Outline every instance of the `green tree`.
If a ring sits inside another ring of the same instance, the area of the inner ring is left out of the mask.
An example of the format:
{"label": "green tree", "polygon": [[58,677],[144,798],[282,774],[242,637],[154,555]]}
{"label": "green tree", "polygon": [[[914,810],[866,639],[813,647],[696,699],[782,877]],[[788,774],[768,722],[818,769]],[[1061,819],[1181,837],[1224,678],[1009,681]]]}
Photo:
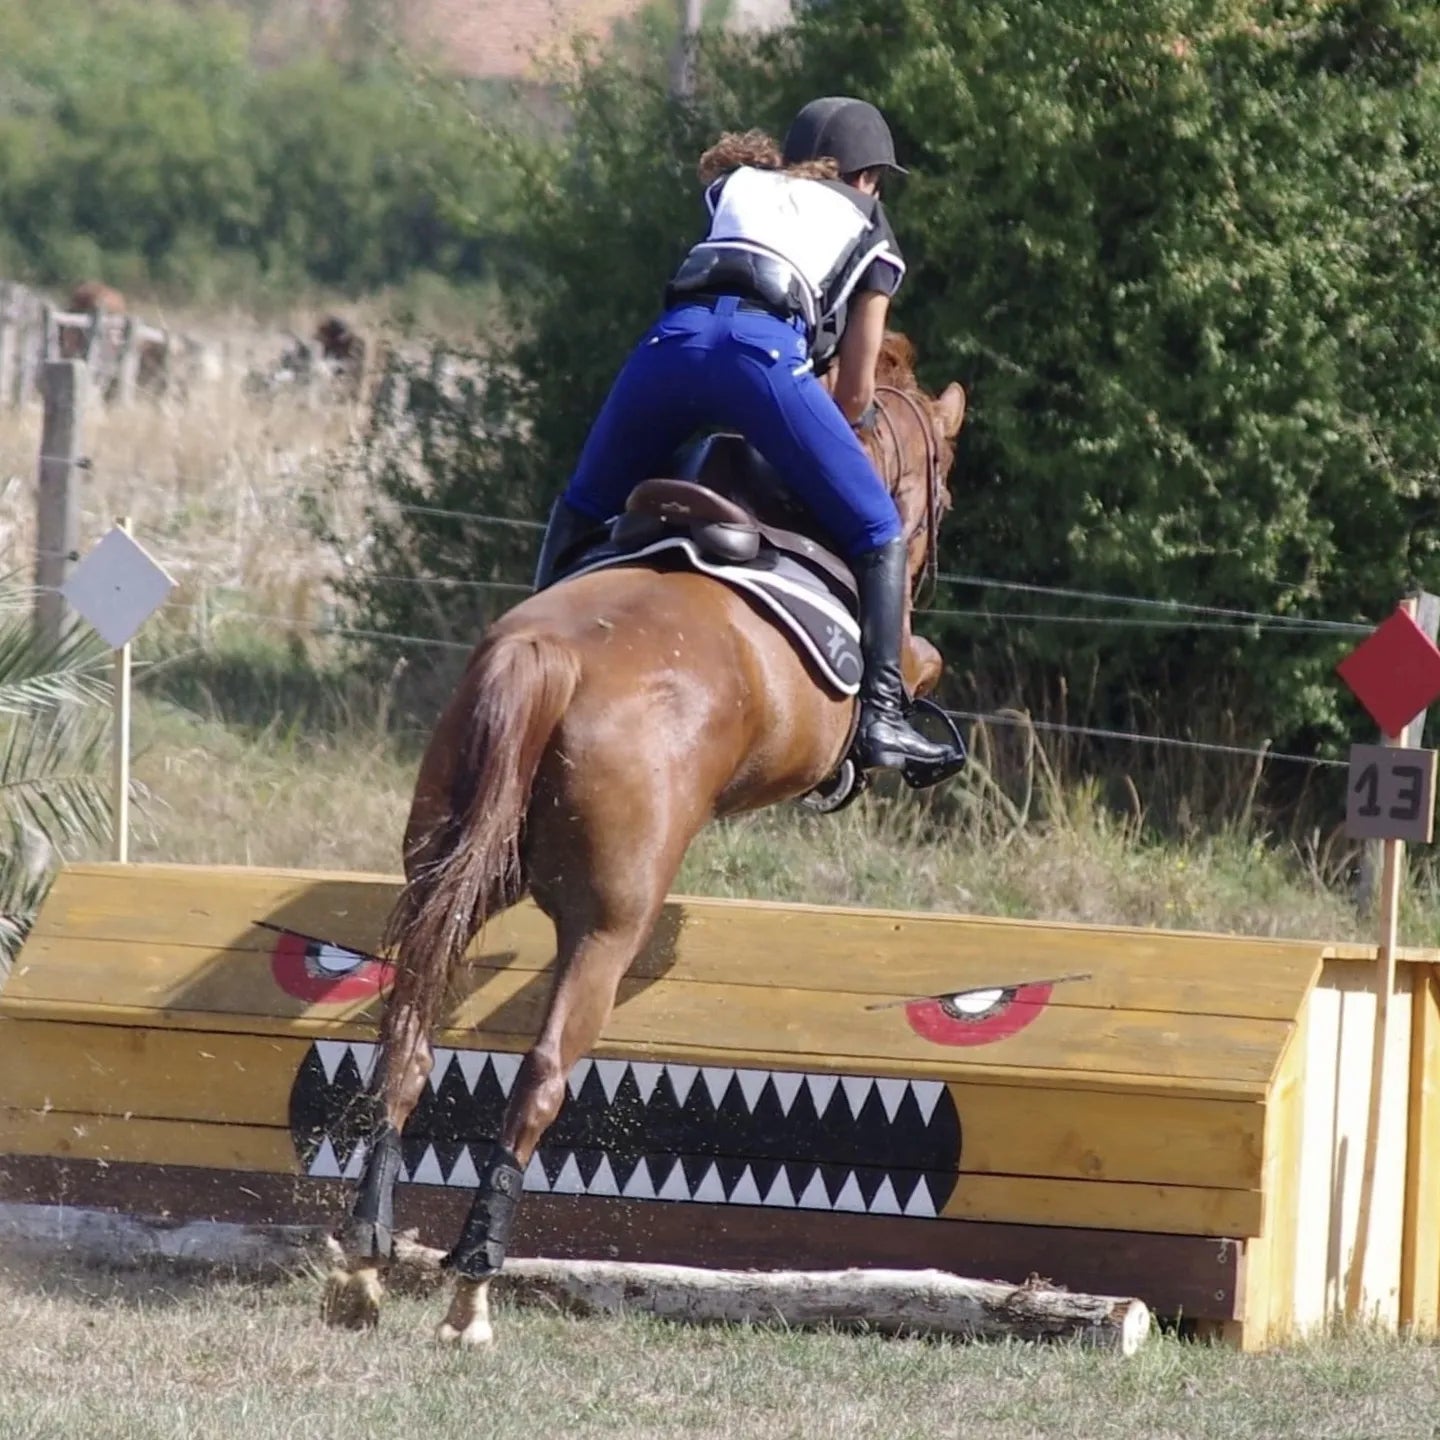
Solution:
{"label": "green tree", "polygon": [[[1290,618],[1379,619],[1409,582],[1432,577],[1436,539],[1440,301],[1435,285],[1440,147],[1440,12],[1418,0],[1314,4],[1291,0],[834,0],[804,8],[792,28],[758,44],[711,40],[693,108],[667,100],[663,55],[589,58],[567,96],[572,124],[563,136],[502,151],[527,203],[514,218],[513,244],[526,265],[511,293],[516,339],[491,357],[514,394],[517,443],[446,475],[449,504],[497,494],[539,516],[562,480],[617,366],[655,309],[665,277],[699,225],[693,159],[721,125],[782,125],[814,93],[867,94],[890,115],[913,174],[888,198],[911,268],[896,313],[934,383],[961,378],[972,397],[944,550],[950,568],[1012,581],[1184,601]],[[1308,744],[1333,743],[1354,720],[1330,672],[1342,641],[1306,629],[1117,627],[1111,610],[1060,600],[1073,624],[930,621],[980,697],[1040,705],[1084,687],[1093,719]],[[374,591],[370,616],[380,625],[394,600]],[[959,589],[946,608],[973,606],[975,591]]]}
{"label": "green tree", "polygon": [[[954,566],[1008,578],[1288,614],[1378,618],[1406,584],[1433,571],[1436,431],[1437,300],[1434,286],[1440,23],[1432,6],[1398,0],[1319,5],[1192,0],[989,0],[957,7],[931,0],[854,0],[808,11],[790,51],[807,84],[870,94],[895,121],[915,173],[895,209],[914,269],[901,312],[932,376],[961,375],[974,401],[947,552]],[[1144,703],[1174,726],[1223,706],[1272,737],[1337,724],[1333,645],[1310,635],[1194,631],[1166,637],[1070,626],[1027,629],[1007,642],[1074,677],[1095,668],[1103,707],[1114,714]]]}
{"label": "green tree", "polygon": [[483,134],[454,86],[414,72],[381,43],[385,5],[355,4],[336,59],[320,50],[305,51],[268,70],[252,62],[253,33],[242,11],[211,1],[191,6],[168,0],[118,0],[99,7],[80,0],[20,0],[0,11],[0,244],[26,276],[66,284],[99,272],[123,285],[159,281],[195,289],[228,266],[247,269],[283,286],[310,280],[357,290],[397,281],[425,268],[464,281],[488,274],[501,205]]}

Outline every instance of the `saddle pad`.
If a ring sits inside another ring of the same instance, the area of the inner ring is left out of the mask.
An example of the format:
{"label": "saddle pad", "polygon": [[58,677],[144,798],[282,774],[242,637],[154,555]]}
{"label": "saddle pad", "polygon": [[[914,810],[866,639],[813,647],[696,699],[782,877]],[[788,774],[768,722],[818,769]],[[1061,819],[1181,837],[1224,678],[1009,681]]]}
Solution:
{"label": "saddle pad", "polygon": [[587,557],[563,576],[566,580],[604,569],[661,559],[716,579],[756,599],[789,636],[823,683],[845,697],[857,694],[863,670],[858,622],[848,608],[813,570],[779,552],[765,548],[756,562],[746,565],[722,563],[706,557],[688,534],[665,535],[639,548],[617,552],[604,549]]}

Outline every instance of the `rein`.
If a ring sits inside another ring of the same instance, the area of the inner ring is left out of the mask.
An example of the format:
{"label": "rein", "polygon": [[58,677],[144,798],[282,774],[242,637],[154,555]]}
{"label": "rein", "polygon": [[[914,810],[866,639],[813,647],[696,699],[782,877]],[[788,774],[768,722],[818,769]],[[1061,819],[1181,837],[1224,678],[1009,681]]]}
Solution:
{"label": "rein", "polygon": [[[933,599],[938,587],[938,535],[940,516],[940,449],[931,419],[911,392],[890,385],[876,386],[876,394],[895,397],[906,405],[919,423],[925,446],[925,468],[926,502],[924,511],[910,527],[905,536],[907,543],[923,528],[925,533],[925,552],[913,594],[913,603],[923,605]],[[904,454],[895,420],[886,407],[879,407],[879,413],[884,418],[894,452],[897,485],[904,471]]]}

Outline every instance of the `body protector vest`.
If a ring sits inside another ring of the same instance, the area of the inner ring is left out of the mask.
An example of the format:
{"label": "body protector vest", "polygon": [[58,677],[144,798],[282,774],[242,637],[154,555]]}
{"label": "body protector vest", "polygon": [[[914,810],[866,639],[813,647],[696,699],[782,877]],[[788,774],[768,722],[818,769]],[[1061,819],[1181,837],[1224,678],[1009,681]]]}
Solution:
{"label": "body protector vest", "polygon": [[838,181],[806,179],[776,171],[742,167],[711,184],[705,196],[711,219],[707,237],[692,249],[667,289],[667,304],[683,303],[686,294],[725,293],[741,295],[787,318],[802,319],[817,369],[823,369],[837,349],[849,299],[858,288],[893,295],[906,268],[880,201]]}

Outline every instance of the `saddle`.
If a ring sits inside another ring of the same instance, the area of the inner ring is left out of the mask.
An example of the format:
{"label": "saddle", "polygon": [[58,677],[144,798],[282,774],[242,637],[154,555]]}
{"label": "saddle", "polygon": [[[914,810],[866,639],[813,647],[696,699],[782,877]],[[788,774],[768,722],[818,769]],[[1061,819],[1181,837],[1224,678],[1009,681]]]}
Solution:
{"label": "saddle", "polygon": [[[627,549],[642,547],[666,533],[685,532],[703,555],[723,564],[747,565],[758,559],[763,545],[800,560],[850,599],[852,612],[858,604],[856,583],[850,570],[832,546],[789,526],[817,527],[809,515],[789,495],[772,466],[739,435],[723,433],[700,437],[677,454],[674,477],[642,481],[629,496],[625,512],[611,530],[612,543]],[[785,526],[763,522],[761,514],[783,517]]]}

